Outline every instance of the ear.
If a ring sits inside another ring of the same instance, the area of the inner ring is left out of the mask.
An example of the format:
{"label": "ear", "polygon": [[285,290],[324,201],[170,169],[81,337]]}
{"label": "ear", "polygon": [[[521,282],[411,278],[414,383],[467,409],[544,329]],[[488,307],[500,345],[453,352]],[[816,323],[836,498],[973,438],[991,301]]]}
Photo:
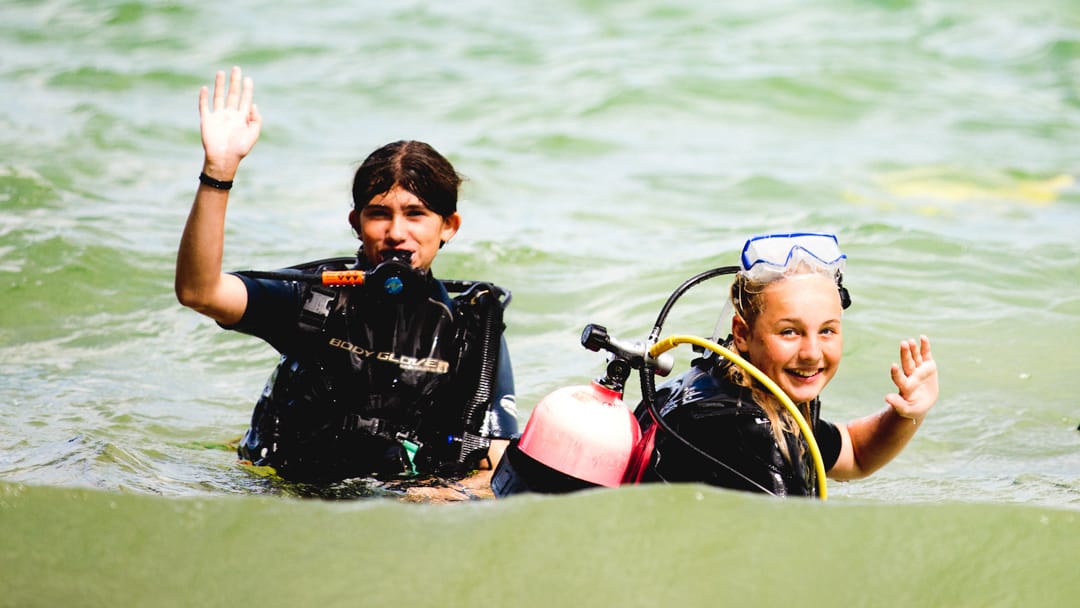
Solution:
{"label": "ear", "polygon": [[749,351],[750,328],[740,315],[737,314],[732,317],[732,335],[734,339],[734,343],[738,351],[744,353]]}
{"label": "ear", "polygon": [[450,216],[443,219],[443,224],[440,233],[440,241],[445,244],[447,242],[454,236],[461,226],[461,216],[456,212]]}
{"label": "ear", "polygon": [[361,228],[361,218],[360,213],[355,209],[351,209],[348,216],[348,221],[355,231],[358,236],[362,233]]}

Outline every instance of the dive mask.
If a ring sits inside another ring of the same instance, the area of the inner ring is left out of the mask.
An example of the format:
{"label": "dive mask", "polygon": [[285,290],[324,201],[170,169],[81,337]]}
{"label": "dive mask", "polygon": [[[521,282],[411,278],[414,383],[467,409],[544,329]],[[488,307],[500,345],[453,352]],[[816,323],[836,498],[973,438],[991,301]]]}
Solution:
{"label": "dive mask", "polygon": [[742,273],[754,280],[767,279],[769,274],[783,274],[793,263],[801,259],[836,273],[843,271],[846,257],[840,250],[837,237],[833,234],[821,233],[790,233],[755,236],[747,240],[742,251],[740,263]]}
{"label": "dive mask", "polygon": [[840,251],[837,236],[827,233],[799,232],[755,236],[746,241],[740,259],[740,272],[753,282],[768,282],[784,276],[791,267],[800,262],[807,263],[834,278],[840,291],[843,307],[847,308],[850,304],[850,296],[842,284],[842,276],[846,261],[846,255]]}

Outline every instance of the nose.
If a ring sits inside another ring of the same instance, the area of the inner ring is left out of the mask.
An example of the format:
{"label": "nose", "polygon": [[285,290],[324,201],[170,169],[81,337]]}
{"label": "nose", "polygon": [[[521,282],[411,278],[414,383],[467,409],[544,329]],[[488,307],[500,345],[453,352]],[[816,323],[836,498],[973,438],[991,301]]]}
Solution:
{"label": "nose", "polygon": [[394,213],[387,229],[387,239],[395,243],[399,243],[405,240],[407,234],[406,227],[406,223],[404,217],[400,214]]}
{"label": "nose", "polygon": [[816,334],[809,334],[800,341],[799,358],[804,361],[811,361],[815,362],[820,360],[822,351],[820,341]]}

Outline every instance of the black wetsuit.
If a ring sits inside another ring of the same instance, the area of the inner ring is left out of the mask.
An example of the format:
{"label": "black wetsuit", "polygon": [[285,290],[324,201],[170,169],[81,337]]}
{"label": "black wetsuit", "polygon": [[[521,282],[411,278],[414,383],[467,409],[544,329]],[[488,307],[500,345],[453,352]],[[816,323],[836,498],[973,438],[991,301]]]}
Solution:
{"label": "black wetsuit", "polygon": [[[698,453],[657,425],[654,449],[641,481],[700,482],[728,488],[784,495],[812,495],[817,493],[816,476],[809,450],[799,446],[801,439],[785,433],[789,453],[795,460],[795,467],[781,453],[768,418],[763,409],[754,402],[749,389],[733,384],[723,372],[704,360],[698,360],[688,372],[658,388],[656,402],[662,419],[682,437],[723,464],[719,464]],[[811,418],[806,421],[812,426],[826,472],[836,463],[841,447],[840,433],[835,425],[820,419],[820,402],[816,399],[811,405]],[[645,431],[654,424],[646,407],[640,404],[636,413]]]}
{"label": "black wetsuit", "polygon": [[[306,303],[310,302],[312,288],[294,281],[248,277],[238,273],[247,288],[248,304],[242,320],[227,328],[262,338],[283,355],[254,410],[251,425],[239,447],[239,456],[258,465],[273,466],[282,477],[302,481],[334,481],[351,477],[408,475],[415,473],[445,473],[454,452],[453,442],[462,435],[463,402],[476,392],[476,379],[457,371],[476,369],[463,361],[476,355],[471,347],[463,356],[459,318],[445,285],[427,275],[422,296],[402,305],[381,301],[356,288],[336,288],[324,318],[304,321]],[[509,439],[518,435],[512,370],[500,323],[498,330],[498,362],[492,400],[480,414],[482,421],[472,432],[486,439]]]}

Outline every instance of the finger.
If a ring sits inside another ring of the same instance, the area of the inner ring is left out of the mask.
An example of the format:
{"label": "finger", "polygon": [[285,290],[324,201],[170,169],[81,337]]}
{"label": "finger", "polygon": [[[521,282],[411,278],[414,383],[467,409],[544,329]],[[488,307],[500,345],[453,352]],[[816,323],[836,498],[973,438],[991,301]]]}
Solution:
{"label": "finger", "polygon": [[240,67],[234,66],[231,72],[226,103],[226,107],[232,109],[238,107],[240,98],[242,77]]}
{"label": "finger", "polygon": [[911,374],[916,366],[910,342],[906,340],[900,342],[900,363],[903,369],[906,374]]}
{"label": "finger", "polygon": [[922,362],[922,355],[919,346],[919,342],[913,338],[908,341],[909,346],[909,350],[911,353],[912,359],[916,366],[920,365]]}
{"label": "finger", "polygon": [[218,71],[215,75],[214,91],[213,96],[213,110],[219,110],[223,107],[225,90],[225,75],[224,71]]}
{"label": "finger", "polygon": [[208,88],[206,86],[202,86],[199,93],[198,102],[200,117],[205,117],[209,112],[208,102],[209,94]]}
{"label": "finger", "polygon": [[905,386],[906,376],[902,371],[899,365],[895,363],[891,364],[890,372],[891,378],[894,384],[901,393],[904,391]]}
{"label": "finger", "polygon": [[249,124],[257,125],[261,126],[262,122],[262,118],[257,106],[258,105],[252,104],[249,112],[248,119]]}
{"label": "finger", "polygon": [[924,335],[920,335],[920,341],[921,355],[923,360],[928,361],[933,360],[929,338]]}
{"label": "finger", "polygon": [[253,79],[249,77],[245,77],[243,80],[243,86],[241,95],[239,108],[242,112],[249,113],[253,100]]}

